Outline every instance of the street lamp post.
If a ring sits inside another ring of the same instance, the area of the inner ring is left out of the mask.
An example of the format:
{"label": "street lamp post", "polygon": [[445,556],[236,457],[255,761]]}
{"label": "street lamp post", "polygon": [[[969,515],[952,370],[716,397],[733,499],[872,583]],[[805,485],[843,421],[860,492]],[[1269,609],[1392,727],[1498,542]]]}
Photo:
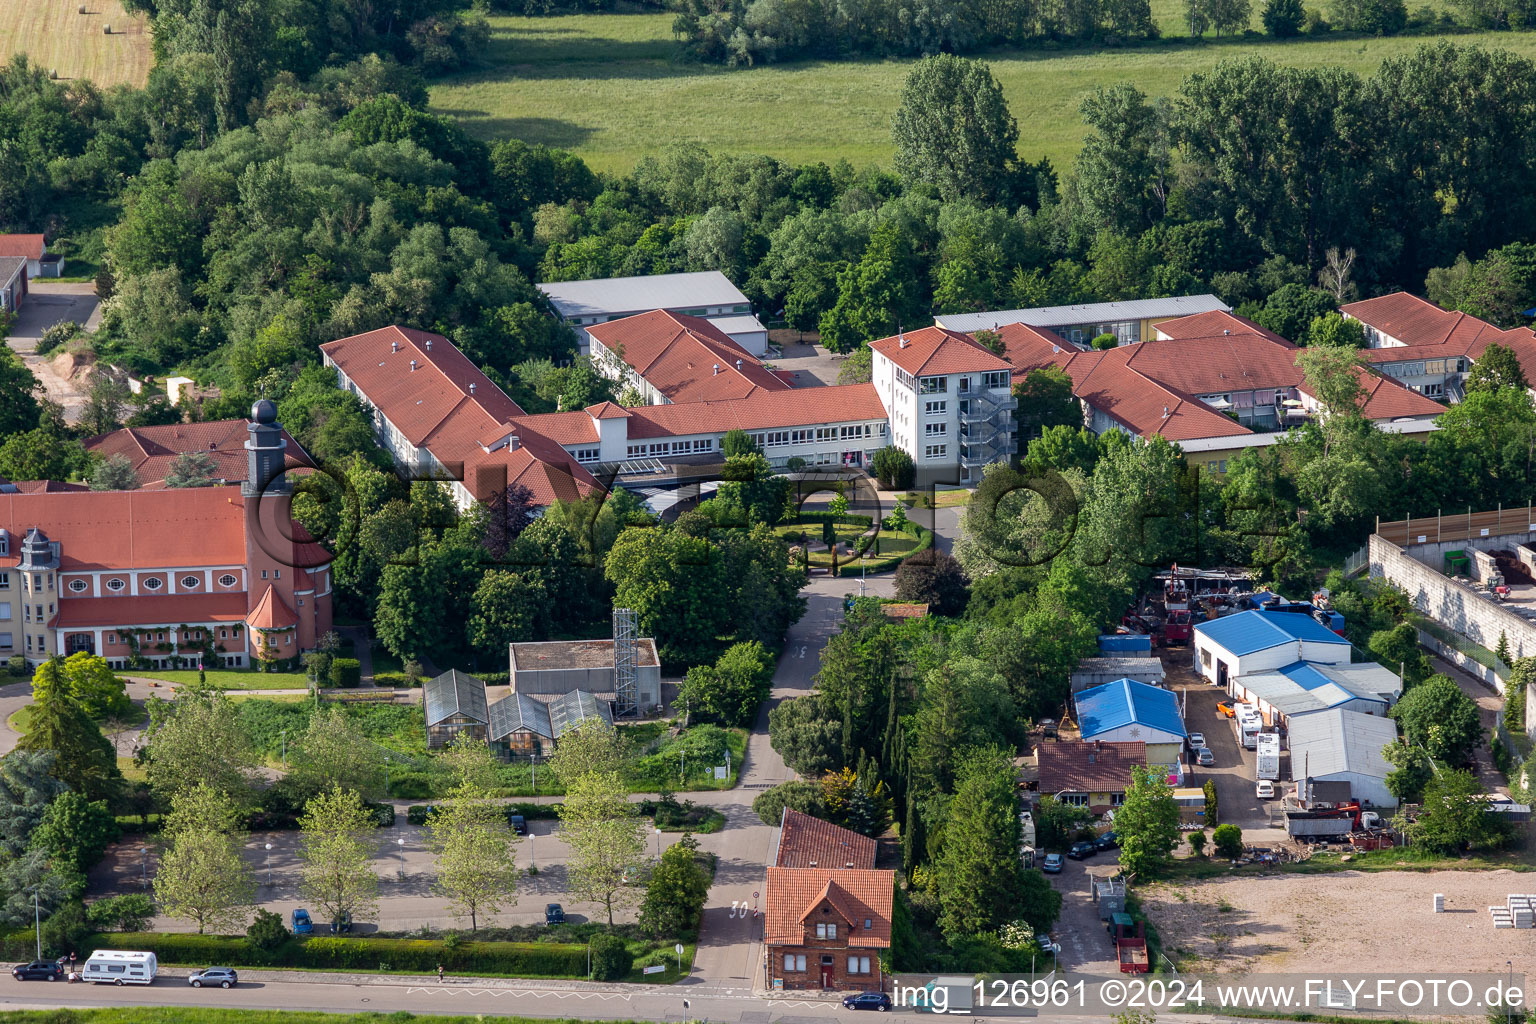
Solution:
{"label": "street lamp post", "polygon": [[271,853],[273,846],[272,842],[267,842],[264,846],[266,853],[266,862],[267,884],[270,887],[272,883],[271,866]]}
{"label": "street lamp post", "polygon": [[36,941],[36,958],[41,961],[40,915],[39,890],[34,889],[34,905],[35,919]]}
{"label": "street lamp post", "polygon": [[141,846],[140,850],[141,856],[141,886],[147,889],[147,860],[148,846]]}
{"label": "street lamp post", "polygon": [[405,870],[404,853],[405,839],[403,836],[396,839],[399,856],[399,880],[404,881],[405,877]]}
{"label": "street lamp post", "polygon": [[383,759],[384,763],[384,774],[385,796],[387,800],[389,794],[389,766],[390,758],[388,754],[385,754]]}
{"label": "street lamp post", "polygon": [[656,857],[658,864],[661,853],[660,847],[661,845],[661,835],[662,831],[659,826],[653,828],[653,830],[656,837]]}
{"label": "street lamp post", "polygon": [[530,762],[532,779],[532,786],[534,795],[537,796],[537,774],[536,770],[537,760],[537,753],[533,753],[530,758]]}

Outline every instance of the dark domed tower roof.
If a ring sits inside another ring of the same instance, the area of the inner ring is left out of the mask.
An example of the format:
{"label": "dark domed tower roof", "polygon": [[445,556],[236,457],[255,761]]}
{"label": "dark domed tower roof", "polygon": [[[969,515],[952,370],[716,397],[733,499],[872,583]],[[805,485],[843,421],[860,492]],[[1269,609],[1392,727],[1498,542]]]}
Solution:
{"label": "dark domed tower roof", "polygon": [[277,414],[277,406],[271,401],[263,397],[255,402],[251,409],[251,420],[260,424],[272,424],[276,422]]}

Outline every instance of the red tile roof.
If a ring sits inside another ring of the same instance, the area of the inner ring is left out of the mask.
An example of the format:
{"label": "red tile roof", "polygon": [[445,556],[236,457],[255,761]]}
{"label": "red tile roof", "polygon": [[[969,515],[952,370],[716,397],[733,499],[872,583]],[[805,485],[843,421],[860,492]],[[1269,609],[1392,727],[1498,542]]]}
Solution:
{"label": "red tile roof", "polygon": [[0,258],[20,258],[32,260],[41,259],[45,252],[45,236],[41,234],[0,234]]}
{"label": "red tile roof", "polygon": [[269,584],[260,599],[255,604],[245,621],[253,628],[270,630],[294,628],[298,622],[297,616],[272,586]]}
{"label": "red tile roof", "polygon": [[1233,313],[1222,311],[1210,311],[1156,323],[1154,329],[1163,339],[1174,340],[1216,337],[1243,334],[1256,334],[1273,342],[1289,346],[1293,345],[1289,340],[1253,321]]}
{"label": "red tile roof", "polygon": [[[895,873],[888,870],[843,869],[838,870],[771,867],[767,868],[764,939],[768,945],[802,945],[805,941],[808,919],[819,916],[819,910],[825,904],[831,905],[849,925],[847,946],[859,948],[889,948]],[[872,928],[864,929],[863,921],[871,920]]]}
{"label": "red tile roof", "polygon": [[[503,488],[517,483],[530,488],[537,502],[546,506],[556,500],[573,500],[600,488],[594,477],[553,440],[523,425],[530,417],[444,337],[426,332],[394,326],[328,343],[320,347],[365,396],[417,448],[426,449],[479,500],[486,501]],[[519,437],[519,448],[498,444],[511,434]]]}
{"label": "red tile roof", "polygon": [[783,810],[774,866],[794,868],[874,869],[877,845],[875,840],[818,818],[787,807]]}
{"label": "red tile roof", "polygon": [[970,335],[936,326],[931,326],[868,343],[871,348],[885,356],[903,370],[915,376],[1007,370],[1011,365],[974,340]]}
{"label": "red tile roof", "polygon": [[[86,449],[105,458],[120,454],[130,461],[142,487],[162,487],[174,459],[182,453],[201,452],[208,454],[214,463],[214,477],[231,483],[245,481],[249,462],[243,445],[250,438],[247,421],[241,419],[121,429],[83,441]],[[290,470],[313,468],[313,461],[285,429],[280,436],[286,441],[285,466]]]}
{"label": "red tile roof", "polygon": [[0,494],[0,526],[19,538],[32,526],[41,527],[51,540],[61,543],[61,571],[146,569],[247,564],[244,501],[237,486],[145,491],[20,494]]}
{"label": "red tile roof", "polygon": [[90,489],[87,485],[62,481],[45,480],[43,481],[22,481],[11,483],[7,481],[2,482],[7,486],[14,487],[17,493],[27,494],[50,493],[60,493],[86,491]]}
{"label": "red tile roof", "polygon": [[54,628],[73,629],[119,626],[149,626],[212,622],[243,622],[247,611],[247,596],[244,592],[223,594],[183,594],[154,597],[139,596],[135,597],[67,598],[59,602],[59,611],[50,625]]}
{"label": "red tile roof", "polygon": [[1047,366],[1064,367],[1071,358],[1082,350],[1046,329],[1016,323],[1001,326],[996,331],[1004,343],[1006,360],[1011,364],[1017,376]]}
{"label": "red tile roof", "polygon": [[588,327],[587,334],[611,352],[622,353],[622,360],[670,401],[675,403],[737,399],[761,390],[783,391],[790,387],[708,319],[662,310],[656,310]]}
{"label": "red tile roof", "polygon": [[1054,794],[1063,792],[1110,793],[1123,791],[1131,781],[1130,770],[1133,765],[1147,765],[1146,743],[1142,741],[1114,742],[1079,741],[1044,742],[1037,749],[1040,794]]}
{"label": "red tile roof", "polygon": [[[1364,395],[1360,413],[1374,422],[1408,417],[1417,418],[1438,416],[1445,411],[1445,407],[1398,382],[1362,366],[1355,371]],[[1301,388],[1311,394],[1311,390],[1304,383]]]}
{"label": "red tile roof", "polygon": [[1440,356],[1465,355],[1475,359],[1490,342],[1512,346],[1536,343],[1536,334],[1524,327],[1505,331],[1466,313],[1445,310],[1426,300],[1406,292],[1399,292],[1340,306],[1342,312],[1403,343],[1399,346],[1373,348],[1364,353],[1373,362],[1391,362]]}

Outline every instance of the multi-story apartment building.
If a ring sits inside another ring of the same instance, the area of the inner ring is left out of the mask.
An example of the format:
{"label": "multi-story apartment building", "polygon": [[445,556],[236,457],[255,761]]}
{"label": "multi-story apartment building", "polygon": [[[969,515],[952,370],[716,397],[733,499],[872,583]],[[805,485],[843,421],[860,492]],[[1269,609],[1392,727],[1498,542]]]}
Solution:
{"label": "multi-story apartment building", "polygon": [[1339,310],[1345,317],[1362,322],[1367,349],[1363,354],[1380,372],[1427,397],[1453,402],[1462,398],[1465,376],[1488,345],[1496,343],[1513,349],[1529,373],[1536,368],[1536,334],[1524,327],[1505,331],[1466,313],[1445,310],[1428,301],[1403,291],[1343,305]]}
{"label": "multi-story apartment building", "polygon": [[1013,421],[1017,401],[1012,394],[1012,369],[1009,363],[965,334],[939,327],[929,327],[873,342],[872,383],[890,422],[892,443],[913,455],[919,484],[979,482],[984,465],[1005,460],[1017,451]]}

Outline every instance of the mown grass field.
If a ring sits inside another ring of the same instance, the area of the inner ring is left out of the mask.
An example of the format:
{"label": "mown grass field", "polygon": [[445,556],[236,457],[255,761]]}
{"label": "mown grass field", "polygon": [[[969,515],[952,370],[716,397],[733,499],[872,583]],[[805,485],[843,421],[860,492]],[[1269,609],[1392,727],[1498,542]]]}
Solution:
{"label": "mown grass field", "polygon": [[[512,137],[575,150],[597,170],[621,171],[674,142],[695,141],[714,151],[768,154],[792,162],[847,159],[856,165],[892,163],[889,127],[911,60],[808,62],[733,69],[675,62],[671,14],[610,14],[536,18],[494,17],[489,68],[437,82],[430,91],[433,110],[462,118],[469,130],[488,140]],[[1383,59],[1411,52],[1430,37],[1304,39],[1281,42],[1261,37],[1195,41],[1180,36],[1180,0],[1154,0],[1153,11],[1167,39],[1156,44],[1122,49],[1010,50],[981,54],[991,64],[1020,126],[1020,152],[1031,159],[1046,155],[1060,168],[1069,165],[1082,140],[1079,104],[1095,87],[1127,80],[1152,95],[1172,95],[1185,77],[1235,55],[1259,54],[1297,66],[1339,65],[1369,75]],[[1502,47],[1536,57],[1536,33],[1458,33],[1456,42]]]}
{"label": "mown grass field", "polygon": [[[0,60],[8,61],[16,53],[26,53],[33,65],[56,71],[60,79],[88,79],[103,88],[119,84],[143,85],[152,64],[151,41],[145,17],[126,14],[119,0],[86,0],[86,15],[78,14],[79,0],[0,0]],[[112,35],[103,31],[110,24]]]}
{"label": "mown grass field", "polygon": [[[215,688],[235,690],[302,689],[308,688],[308,676],[302,672],[275,672],[267,673],[239,670],[206,670],[206,684]],[[128,669],[122,671],[122,675],[140,679],[150,679],[182,685],[189,685],[199,682],[198,670],[184,670],[144,671]]]}

